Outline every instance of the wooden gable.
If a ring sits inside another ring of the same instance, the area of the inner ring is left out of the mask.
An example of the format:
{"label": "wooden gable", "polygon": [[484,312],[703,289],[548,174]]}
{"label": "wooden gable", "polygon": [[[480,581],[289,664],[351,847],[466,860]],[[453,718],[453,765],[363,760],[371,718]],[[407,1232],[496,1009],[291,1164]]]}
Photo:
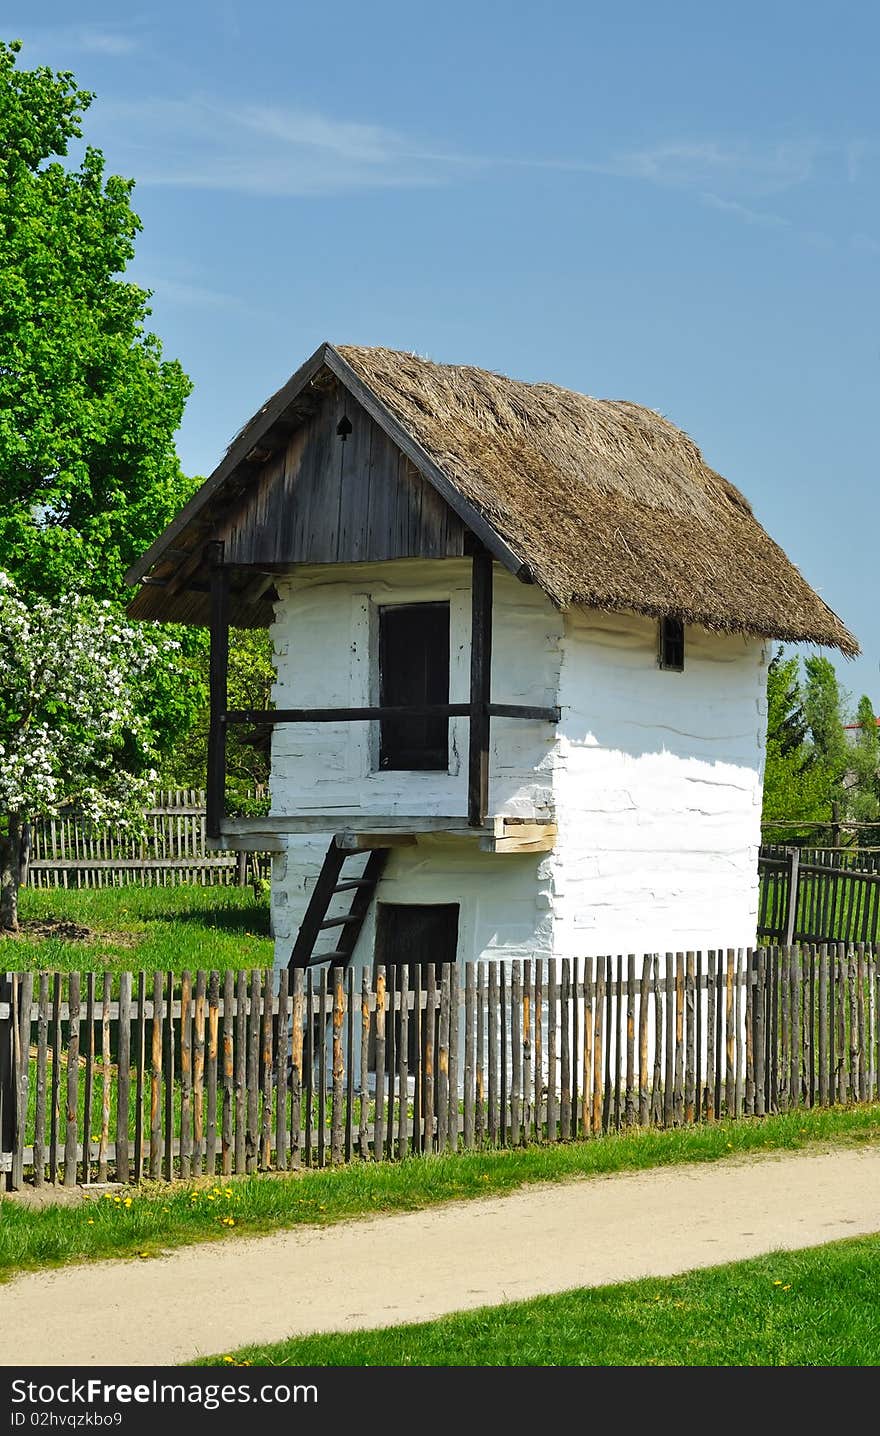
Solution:
{"label": "wooden gable", "polygon": [[[440,558],[464,555],[466,526],[354,397],[338,382],[326,392],[318,409],[293,434],[284,447],[266,462],[264,472],[251,484],[234,511],[219,525],[215,536],[224,540],[224,562],[234,565],[281,565],[307,563],[344,563],[417,557]],[[339,426],[352,427],[344,440],[338,431]]]}

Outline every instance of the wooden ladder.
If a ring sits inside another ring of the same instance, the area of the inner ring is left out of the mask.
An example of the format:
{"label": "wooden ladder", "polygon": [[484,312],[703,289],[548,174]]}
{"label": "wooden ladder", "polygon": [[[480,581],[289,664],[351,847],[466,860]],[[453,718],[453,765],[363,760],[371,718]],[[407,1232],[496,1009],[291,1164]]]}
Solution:
{"label": "wooden ladder", "polygon": [[[328,962],[333,967],[346,966],[350,960],[377,886],[387,862],[389,851],[387,847],[371,848],[364,871],[359,877],[346,879],[342,875],[344,865],[348,859],[362,856],[363,851],[345,851],[335,835],[330,843],[298,933],[288,965],[289,969],[304,968]],[[342,929],[334,951],[315,955],[314,949],[321,932],[336,928]],[[327,913],[334,895],[349,891],[353,893],[350,909],[344,915],[328,918]]]}

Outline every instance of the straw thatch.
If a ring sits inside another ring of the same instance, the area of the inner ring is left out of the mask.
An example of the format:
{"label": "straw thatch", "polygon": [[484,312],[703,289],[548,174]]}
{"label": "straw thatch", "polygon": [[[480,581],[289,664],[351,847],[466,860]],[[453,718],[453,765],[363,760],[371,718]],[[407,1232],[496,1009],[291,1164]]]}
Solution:
{"label": "straw thatch", "polygon": [[627,401],[598,400],[545,383],[527,384],[473,367],[440,365],[409,354],[378,348],[339,346],[338,352],[419,443],[454,484],[531,567],[535,578],[556,603],[635,611],[654,616],[670,614],[711,629],[835,646],[851,657],[859,651],[857,641],[758,523],[746,498],[731,483],[708,467],[694,441],[659,414]]}
{"label": "straw thatch", "polygon": [[[133,616],[187,622],[207,622],[206,571],[191,568],[187,584],[176,583],[178,569],[198,554],[225,514],[252,501],[256,471],[288,443],[293,430],[308,421],[337,382],[365,390],[371,413],[414,462],[472,527],[491,526],[481,535],[509,567],[523,564],[555,603],[672,616],[715,630],[833,646],[851,656],[859,652],[856,640],[761,527],[740,491],[706,465],[693,440],[657,413],[626,401],[596,400],[547,383],[527,384],[473,367],[441,365],[395,350],[324,344],[239,432],[217,470],[125,577],[146,584],[128,606]],[[233,622],[246,625],[271,621],[271,604],[233,588]]]}

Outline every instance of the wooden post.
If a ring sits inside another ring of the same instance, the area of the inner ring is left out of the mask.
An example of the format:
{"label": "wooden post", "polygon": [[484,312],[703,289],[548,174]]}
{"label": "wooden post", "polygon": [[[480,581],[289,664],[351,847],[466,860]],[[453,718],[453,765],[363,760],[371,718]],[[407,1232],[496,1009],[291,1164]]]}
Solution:
{"label": "wooden post", "polygon": [[17,1124],[14,1052],[14,1027],[16,1016],[13,1004],[13,983],[9,975],[0,975],[0,1060],[0,1165],[0,1176],[5,1173],[7,1186],[12,1189],[13,1154],[17,1145]]}
{"label": "wooden post", "polygon": [[788,854],[789,864],[789,883],[788,902],[784,943],[785,947],[790,948],[793,943],[796,924],[799,872],[799,849],[790,847]]}
{"label": "wooden post", "polygon": [[472,604],[468,807],[468,825],[479,828],[483,826],[488,812],[488,790],[489,768],[492,621],[493,565],[492,554],[480,547],[474,554],[472,564]]}
{"label": "wooden post", "polygon": [[206,835],[212,838],[219,838],[225,810],[226,727],[229,626],[229,573],[222,565],[223,543],[211,544],[210,642],[209,692],[210,696],[210,717],[206,793]]}

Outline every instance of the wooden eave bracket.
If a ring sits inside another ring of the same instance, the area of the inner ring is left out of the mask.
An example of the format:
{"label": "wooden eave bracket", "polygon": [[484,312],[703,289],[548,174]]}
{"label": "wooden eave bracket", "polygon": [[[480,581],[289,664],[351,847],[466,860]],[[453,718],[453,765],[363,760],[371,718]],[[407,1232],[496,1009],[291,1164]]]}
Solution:
{"label": "wooden eave bracket", "polygon": [[503,816],[491,819],[492,831],[479,838],[481,850],[493,853],[536,853],[552,851],[556,843],[557,825],[555,821],[541,821]]}

